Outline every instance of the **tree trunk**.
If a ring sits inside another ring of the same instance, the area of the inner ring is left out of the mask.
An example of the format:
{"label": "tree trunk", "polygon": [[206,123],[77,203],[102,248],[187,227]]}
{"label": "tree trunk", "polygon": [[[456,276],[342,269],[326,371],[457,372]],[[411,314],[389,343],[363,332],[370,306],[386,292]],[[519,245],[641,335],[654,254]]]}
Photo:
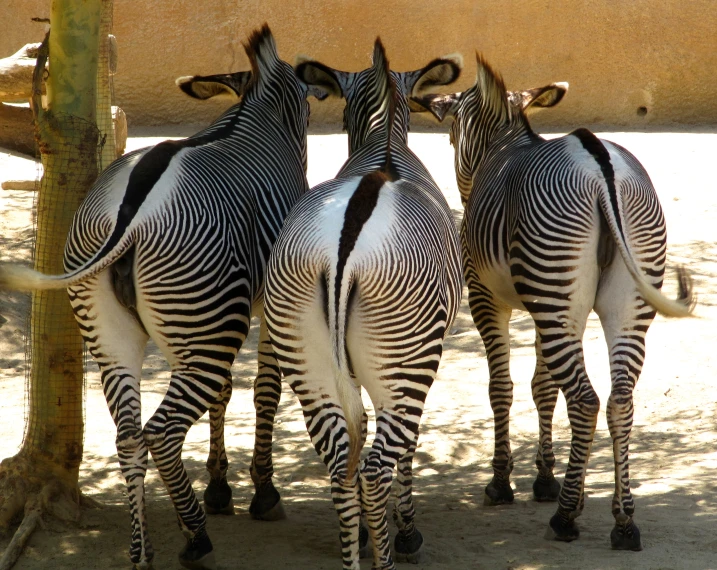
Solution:
{"label": "tree trunk", "polygon": [[[0,515],[0,529],[7,529],[13,517],[24,508],[29,525],[21,525],[16,538],[0,561],[0,570],[12,565],[40,517],[38,513],[46,512],[65,520],[77,520],[79,516],[79,469],[82,457],[84,429],[83,412],[83,344],[65,291],[35,292],[32,304],[31,329],[32,368],[28,397],[29,407],[25,438],[18,456],[3,461]],[[49,37],[50,73],[47,83],[47,110],[41,107],[39,82],[45,66],[45,53],[39,52],[33,86],[33,108],[36,113],[39,145],[44,171],[37,206],[37,235],[35,253],[35,268],[45,273],[63,273],[63,250],[74,213],[97,176],[98,132],[96,125],[96,93],[101,0],[52,0],[51,31]]]}
{"label": "tree trunk", "polygon": [[110,35],[112,27],[112,0],[101,0],[100,39],[96,80],[96,121],[100,134],[101,153],[99,170],[101,171],[117,158],[117,153],[112,112],[112,78],[110,72],[110,61],[111,43],[116,48],[116,39]]}

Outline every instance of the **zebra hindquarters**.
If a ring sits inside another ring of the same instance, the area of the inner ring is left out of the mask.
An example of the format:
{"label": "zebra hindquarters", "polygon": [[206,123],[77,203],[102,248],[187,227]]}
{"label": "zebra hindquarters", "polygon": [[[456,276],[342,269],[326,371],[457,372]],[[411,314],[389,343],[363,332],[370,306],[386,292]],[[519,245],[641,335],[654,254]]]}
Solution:
{"label": "zebra hindquarters", "polygon": [[[359,475],[362,508],[367,521],[374,550],[374,568],[393,568],[387,525],[387,509],[394,469],[399,465],[398,485],[394,516],[399,530],[394,543],[394,555],[400,561],[419,562],[423,539],[414,522],[415,513],[412,500],[411,462],[417,444],[420,422],[427,394],[435,378],[442,353],[443,343],[449,317],[444,294],[445,284],[431,267],[397,280],[390,279],[380,273],[362,281],[347,325],[347,349],[356,379],[369,395],[376,415],[376,434],[370,450],[362,463]],[[401,293],[395,290],[397,282],[402,284]]]}
{"label": "zebra hindquarters", "polygon": [[[603,270],[594,308],[600,318],[608,347],[611,377],[611,389],[606,408],[607,422],[613,442],[613,452],[615,467],[615,488],[612,504],[612,512],[615,519],[615,525],[611,533],[611,544],[614,549],[629,550],[642,550],[639,527],[633,521],[635,506],[630,487],[629,454],[630,437],[633,423],[633,392],[640,375],[644,361],[646,348],[646,335],[656,313],[640,295],[623,259],[616,254],[611,263]],[[624,208],[632,251],[642,272],[654,287],[661,288],[666,258],[665,229],[662,215],[649,217],[628,195]]]}
{"label": "zebra hindquarters", "polygon": [[138,568],[149,567],[154,557],[154,550],[149,538],[145,505],[144,482],[148,465],[148,448],[142,436],[140,380],[145,347],[149,337],[132,314],[117,300],[111,280],[111,272],[107,270],[96,276],[68,289],[71,305],[88,350],[99,366],[103,391],[112,417],[117,429],[116,445],[121,472],[125,480],[130,508],[131,526],[130,561]]}
{"label": "zebra hindquarters", "polygon": [[[184,224],[182,233],[158,243],[141,243],[137,246],[134,273],[138,313],[147,331],[171,366],[171,376],[164,398],[143,428],[143,436],[175,508],[180,528],[188,538],[179,560],[185,566],[210,568],[213,564],[213,547],[206,530],[206,515],[193,489],[181,456],[187,432],[206,412],[210,410],[210,458],[215,476],[226,475],[226,462],[221,431],[226,402],[230,396],[231,366],[249,331],[253,288],[249,272],[241,261],[231,254],[225,234],[220,231],[208,233],[200,221]],[[220,498],[227,499],[227,492],[218,494]]]}
{"label": "zebra hindquarters", "polygon": [[[584,502],[585,475],[599,410],[599,399],[589,380],[585,367],[582,340],[588,316],[593,307],[600,276],[597,253],[600,234],[600,224],[596,201],[576,193],[560,206],[571,209],[571,218],[566,220],[564,211],[550,203],[550,195],[542,196],[537,190],[529,202],[521,203],[521,216],[510,244],[510,268],[514,287],[524,307],[530,312],[536,327],[537,346],[540,351],[541,361],[555,386],[559,387],[565,396],[572,435],[570,456],[556,514],[551,519],[548,535],[558,540],[569,541],[579,538],[579,529],[573,520],[581,514]],[[538,370],[544,389],[547,375]]]}
{"label": "zebra hindquarters", "polygon": [[349,570],[359,570],[359,537],[361,514],[361,503],[358,474],[356,469],[348,479],[350,442],[347,419],[342,408],[338,389],[330,336],[325,310],[324,292],[319,284],[319,271],[296,271],[296,267],[276,271],[276,259],[285,260],[276,249],[268,270],[265,314],[271,343],[283,376],[299,399],[309,435],[317,453],[329,471],[332,496],[340,521],[343,568]]}

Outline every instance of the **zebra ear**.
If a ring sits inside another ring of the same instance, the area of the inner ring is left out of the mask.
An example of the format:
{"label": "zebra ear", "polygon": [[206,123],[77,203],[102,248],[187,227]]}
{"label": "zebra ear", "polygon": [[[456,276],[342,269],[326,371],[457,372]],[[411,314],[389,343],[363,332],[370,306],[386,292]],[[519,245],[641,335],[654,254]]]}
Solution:
{"label": "zebra ear", "polygon": [[454,94],[442,95],[430,94],[418,97],[413,97],[409,98],[409,107],[411,111],[418,112],[423,112],[428,111],[441,123],[446,116],[453,115],[460,99],[461,93]]}
{"label": "zebra ear", "polygon": [[546,86],[520,91],[509,92],[509,100],[515,105],[520,106],[525,113],[529,114],[544,108],[552,107],[560,103],[567,92],[569,87],[568,82],[558,82]]}
{"label": "zebra ear", "polygon": [[224,74],[205,76],[185,76],[177,78],[175,82],[178,87],[185,93],[191,97],[202,100],[218,97],[231,99],[235,101],[240,99],[244,94],[252,76],[252,71],[245,71],[228,74]]}
{"label": "zebra ear", "polygon": [[406,95],[410,97],[418,97],[427,92],[432,88],[450,84],[456,81],[460,75],[463,64],[463,57],[459,54],[452,54],[433,60],[422,69],[410,72],[404,72],[398,74],[403,81],[406,89]]}
{"label": "zebra ear", "polygon": [[298,56],[295,68],[295,72],[299,79],[309,87],[309,93],[313,94],[310,89],[315,88],[324,93],[323,97],[316,97],[322,99],[329,95],[340,98],[345,97],[343,85],[345,81],[344,77],[346,73],[335,70],[321,63]]}

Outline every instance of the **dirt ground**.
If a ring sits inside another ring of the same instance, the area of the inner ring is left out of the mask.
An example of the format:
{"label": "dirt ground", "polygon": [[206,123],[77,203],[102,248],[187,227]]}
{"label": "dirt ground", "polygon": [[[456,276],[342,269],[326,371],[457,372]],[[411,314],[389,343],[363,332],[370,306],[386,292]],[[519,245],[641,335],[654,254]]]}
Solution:
{"label": "dirt ground", "polygon": [[[609,133],[601,135],[630,149],[650,172],[665,211],[669,233],[669,263],[685,263],[693,272],[699,299],[698,318],[678,321],[657,318],[649,332],[646,362],[635,396],[635,420],[630,457],[632,481],[644,546],[643,552],[612,552],[609,541],[613,476],[611,444],[603,412],[609,389],[607,354],[598,320],[593,315],[584,337],[588,371],[603,403],[587,478],[585,511],[580,519],[581,539],[568,545],[543,539],[554,504],[538,504],[531,500],[538,421],[529,390],[534,363],[532,326],[527,314],[513,314],[512,369],[516,390],[511,419],[516,504],[492,509],[483,505],[483,488],[491,476],[492,416],[487,396],[488,373],[482,343],[472,323],[465,300],[446,346],[439,376],[428,397],[414,469],[417,523],[425,538],[424,556],[417,569],[479,568],[514,569],[570,568],[695,569],[717,568],[717,479],[716,416],[717,326],[717,191],[714,166],[717,155],[717,133]],[[252,522],[247,511],[253,490],[249,474],[254,419],[251,389],[255,369],[256,333],[254,329],[235,365],[235,389],[227,420],[227,440],[236,516],[210,518],[208,526],[220,568],[339,569],[338,521],[330,497],[326,471],[311,447],[296,398],[285,387],[276,428],[275,449],[276,482],[289,518],[277,523]],[[100,389],[96,365],[88,363],[85,451],[80,483],[83,491],[105,507],[84,511],[79,526],[49,522],[32,537],[17,570],[128,568],[129,520],[124,487],[118,471],[114,429]],[[24,329],[27,296],[2,294],[0,304],[0,457],[13,456],[22,442],[25,411]],[[183,544],[171,503],[153,467],[147,477],[148,516],[157,569],[178,568],[177,555]],[[26,260],[30,256],[32,192],[0,191],[0,254],[3,259]],[[443,187],[453,208],[460,209],[447,134],[436,133],[412,133],[410,143]],[[347,154],[345,135],[311,135],[309,142],[309,175],[312,185],[334,175]],[[203,467],[208,447],[208,425],[205,417],[189,434],[183,457],[200,494],[208,480]],[[163,396],[169,373],[163,359],[152,346],[147,354],[143,391],[145,420]],[[0,150],[0,180],[37,177],[36,163]],[[555,416],[556,474],[563,474],[568,453],[569,431],[562,396]],[[130,139],[129,149],[144,146],[183,132],[160,128]],[[669,273],[666,290],[674,292],[673,274]]]}

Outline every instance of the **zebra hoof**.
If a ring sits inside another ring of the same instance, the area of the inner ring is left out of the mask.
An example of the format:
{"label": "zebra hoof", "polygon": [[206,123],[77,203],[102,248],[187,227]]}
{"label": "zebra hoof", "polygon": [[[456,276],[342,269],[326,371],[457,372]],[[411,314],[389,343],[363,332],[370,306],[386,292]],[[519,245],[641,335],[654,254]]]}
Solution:
{"label": "zebra hoof", "polygon": [[484,506],[494,506],[506,504],[512,504],[514,501],[514,494],[509,482],[501,479],[498,479],[494,476],[490,483],[485,487]]}
{"label": "zebra hoof", "polygon": [[420,562],[423,544],[423,538],[419,531],[415,529],[410,535],[406,535],[399,531],[394,540],[394,549],[395,557],[398,562],[407,562],[417,564]]}
{"label": "zebra hoof", "polygon": [[195,534],[193,538],[187,540],[187,542],[179,555],[179,561],[182,567],[192,570],[217,570],[216,562],[212,544],[205,530],[203,529]]}
{"label": "zebra hoof", "polygon": [[256,520],[270,521],[271,522],[285,519],[286,515],[278,492],[270,481],[256,492],[252,499],[249,511],[252,518]]}
{"label": "zebra hoof", "polygon": [[554,540],[566,542],[570,542],[579,538],[580,532],[578,527],[574,520],[566,520],[557,513],[550,519],[548,531],[546,531],[545,538],[549,540]]}
{"label": "zebra hoof", "polygon": [[359,529],[359,557],[362,559],[368,558],[372,554],[371,549],[369,543],[369,533],[367,527],[361,522]]}
{"label": "zebra hoof", "polygon": [[153,570],[153,567],[151,561],[144,561],[144,562],[133,564],[133,570]]}
{"label": "zebra hoof", "polygon": [[612,531],[610,536],[612,549],[617,550],[642,551],[641,538],[639,528],[631,520],[625,525],[616,524]]}
{"label": "zebra hoof", "polygon": [[533,492],[534,500],[538,502],[553,502],[557,500],[561,490],[561,486],[552,473],[546,476],[538,475],[533,484]]}
{"label": "zebra hoof", "polygon": [[219,481],[211,479],[203,495],[204,505],[205,512],[210,515],[234,515],[234,507],[232,497],[232,490],[225,478]]}

